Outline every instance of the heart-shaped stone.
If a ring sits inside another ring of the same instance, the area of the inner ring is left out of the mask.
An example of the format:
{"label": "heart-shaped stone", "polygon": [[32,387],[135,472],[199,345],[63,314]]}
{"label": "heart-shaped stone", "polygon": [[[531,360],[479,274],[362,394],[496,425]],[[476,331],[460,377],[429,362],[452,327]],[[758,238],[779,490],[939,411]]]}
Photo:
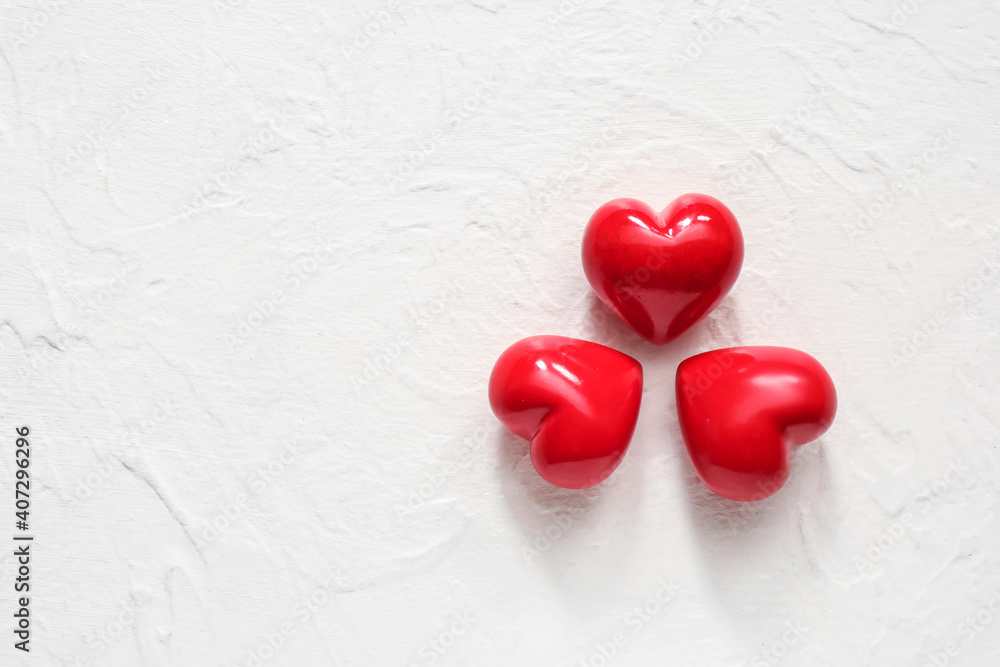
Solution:
{"label": "heart-shaped stone", "polygon": [[789,475],[791,449],[820,437],[830,426],[836,413],[837,399],[833,382],[825,368],[809,354],[791,348],[762,346],[720,349],[690,357],[679,365],[676,376],[677,411],[682,435],[695,468],[702,481],[715,493],[736,501],[756,501],[770,496],[783,486]]}
{"label": "heart-shaped stone", "polygon": [[735,217],[725,205],[710,196],[699,194],[685,194],[671,202],[660,214],[636,199],[616,199],[602,206],[593,214],[584,232],[582,258],[586,277],[602,302],[641,337],[657,345],[669,343],[703,318],[716,307],[733,286],[741,269],[744,253],[742,233]]}
{"label": "heart-shaped stone", "polygon": [[491,408],[499,420],[515,434],[530,441],[530,456],[535,468],[544,479],[557,486],[574,489],[588,488],[606,479],[621,462],[635,429],[642,393],[642,368],[638,361],[620,352],[600,344],[559,336],[533,336],[513,344],[500,355],[491,374],[488,391]]}

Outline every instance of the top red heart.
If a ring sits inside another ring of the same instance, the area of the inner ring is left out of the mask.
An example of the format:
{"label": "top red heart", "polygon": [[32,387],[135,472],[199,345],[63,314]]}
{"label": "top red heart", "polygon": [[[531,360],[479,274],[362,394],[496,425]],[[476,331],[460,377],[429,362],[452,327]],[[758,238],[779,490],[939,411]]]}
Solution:
{"label": "top red heart", "polygon": [[638,334],[651,343],[661,345],[671,342],[713,310],[733,286],[742,266],[744,246],[741,230],[733,213],[719,201],[704,194],[685,194],[674,200],[660,214],[636,199],[617,199],[605,204],[594,213],[585,230],[582,248],[583,265],[588,281],[604,304]]}

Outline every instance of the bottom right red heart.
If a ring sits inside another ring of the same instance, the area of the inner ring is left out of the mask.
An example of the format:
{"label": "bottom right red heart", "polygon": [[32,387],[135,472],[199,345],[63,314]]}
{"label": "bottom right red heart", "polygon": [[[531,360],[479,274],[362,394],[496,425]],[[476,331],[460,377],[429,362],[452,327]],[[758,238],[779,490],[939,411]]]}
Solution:
{"label": "bottom right red heart", "polygon": [[791,449],[816,439],[828,430],[835,416],[837,404],[836,390],[828,372],[815,358],[799,350],[783,347],[756,346],[719,349],[688,358],[679,365],[676,376],[677,411],[682,435],[692,462],[701,480],[715,493],[735,501],[757,501],[771,496],[783,486],[789,475]]}

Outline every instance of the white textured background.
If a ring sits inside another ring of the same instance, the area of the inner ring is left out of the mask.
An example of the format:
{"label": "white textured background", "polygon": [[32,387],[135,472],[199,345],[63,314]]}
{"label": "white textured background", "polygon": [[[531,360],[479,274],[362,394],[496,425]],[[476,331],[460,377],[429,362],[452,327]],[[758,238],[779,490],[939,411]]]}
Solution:
{"label": "white textured background", "polygon": [[[545,0],[110,2],[26,0],[1,4],[0,57],[0,378],[0,544],[11,544],[14,427],[33,428],[33,634],[30,657],[12,648],[13,557],[4,545],[0,565],[3,665],[474,665],[957,665],[994,667],[1000,650],[1000,571],[1000,408],[1000,197],[1000,6],[983,0],[665,3],[588,0]],[[789,485],[767,502],[740,505],[713,496],[696,479],[678,435],[672,391],[675,366],[693,353],[735,344],[781,344],[811,352],[829,368],[841,395],[838,418],[828,435],[797,452]],[[737,214],[747,240],[747,260],[735,290],[707,321],[665,349],[643,343],[595,304],[578,259],[582,226],[598,205],[619,195],[641,198],[658,208],[689,190],[718,196]],[[510,342],[537,333],[577,336],[611,345],[642,360],[647,382],[637,433],[625,462],[609,482],[589,492],[563,492],[539,480],[526,458],[526,444],[505,433],[487,408],[486,381],[495,358]]]}

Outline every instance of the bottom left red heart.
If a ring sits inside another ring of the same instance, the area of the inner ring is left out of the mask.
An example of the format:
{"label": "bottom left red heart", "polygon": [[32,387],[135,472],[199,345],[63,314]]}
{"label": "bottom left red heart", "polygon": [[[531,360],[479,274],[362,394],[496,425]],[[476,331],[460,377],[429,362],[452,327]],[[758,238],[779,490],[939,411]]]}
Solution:
{"label": "bottom left red heart", "polygon": [[537,472],[550,483],[564,488],[581,489],[596,485],[605,479],[618,467],[629,445],[636,426],[642,393],[642,368],[638,360],[606,346],[573,338],[543,335],[530,337],[513,344],[499,356],[489,380],[489,401],[494,414],[513,433],[530,441],[530,457]]}

